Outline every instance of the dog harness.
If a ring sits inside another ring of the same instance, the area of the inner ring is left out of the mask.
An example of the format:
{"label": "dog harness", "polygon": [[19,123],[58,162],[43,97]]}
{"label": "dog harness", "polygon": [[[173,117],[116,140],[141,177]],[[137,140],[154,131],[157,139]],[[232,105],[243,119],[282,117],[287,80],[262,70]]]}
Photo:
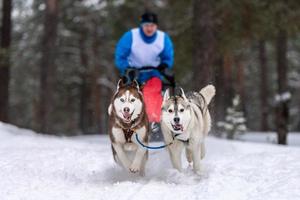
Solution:
{"label": "dog harness", "polygon": [[172,132],[170,133],[172,133],[173,141],[176,139],[177,140],[183,142],[186,146],[189,142],[189,139],[185,140],[183,140],[176,137],[181,134],[176,133],[178,134],[176,134]]}
{"label": "dog harness", "polygon": [[125,139],[127,143],[132,143],[132,142],[131,138],[133,134],[135,131],[132,129],[122,129],[125,136]]}

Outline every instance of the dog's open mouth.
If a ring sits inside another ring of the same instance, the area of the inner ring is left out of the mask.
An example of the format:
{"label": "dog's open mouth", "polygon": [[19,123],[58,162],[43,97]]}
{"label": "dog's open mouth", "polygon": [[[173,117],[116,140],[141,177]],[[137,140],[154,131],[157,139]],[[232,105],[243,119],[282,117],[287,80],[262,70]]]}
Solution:
{"label": "dog's open mouth", "polygon": [[127,123],[131,122],[131,119],[133,112],[132,113],[126,112],[122,113],[123,115],[124,121]]}
{"label": "dog's open mouth", "polygon": [[176,131],[183,131],[183,126],[182,125],[178,123],[179,124],[172,124],[173,129]]}

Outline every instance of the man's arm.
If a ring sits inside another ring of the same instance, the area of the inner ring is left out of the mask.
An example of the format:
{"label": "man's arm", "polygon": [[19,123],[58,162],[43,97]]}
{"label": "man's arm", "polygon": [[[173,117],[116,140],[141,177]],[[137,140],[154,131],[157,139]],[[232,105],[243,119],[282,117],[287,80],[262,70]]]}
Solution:
{"label": "man's arm", "polygon": [[168,34],[165,33],[164,44],[164,48],[163,50],[160,54],[161,62],[161,64],[166,64],[168,68],[172,68],[174,63],[174,55],[173,44]]}
{"label": "man's arm", "polygon": [[120,73],[120,74],[124,75],[126,69],[129,65],[128,60],[128,56],[130,55],[132,42],[132,35],[131,31],[128,31],[122,36],[118,43],[116,47],[115,54],[115,64],[117,67]]}

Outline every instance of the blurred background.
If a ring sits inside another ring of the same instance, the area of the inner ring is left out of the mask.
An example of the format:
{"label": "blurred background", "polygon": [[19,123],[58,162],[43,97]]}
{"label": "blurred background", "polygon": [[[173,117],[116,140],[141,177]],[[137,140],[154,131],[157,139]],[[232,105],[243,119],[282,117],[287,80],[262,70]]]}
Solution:
{"label": "blurred background", "polygon": [[213,114],[213,134],[233,138],[238,134],[248,131],[268,132],[275,131],[278,135],[278,143],[285,144],[287,132],[300,132],[300,0],[294,0],[171,0],[37,0],[1,0],[0,99],[0,121],[35,130],[42,133],[59,135],[106,134],[107,126],[107,109],[111,96],[115,89],[118,76],[114,63],[114,50],[117,42],[124,32],[139,25],[139,16],[146,11],[157,12],[159,19],[159,29],[167,32],[173,40],[175,51],[175,62],[174,67],[177,84],[183,87],[185,91],[198,90],[210,83],[216,86],[217,94],[211,107]]}

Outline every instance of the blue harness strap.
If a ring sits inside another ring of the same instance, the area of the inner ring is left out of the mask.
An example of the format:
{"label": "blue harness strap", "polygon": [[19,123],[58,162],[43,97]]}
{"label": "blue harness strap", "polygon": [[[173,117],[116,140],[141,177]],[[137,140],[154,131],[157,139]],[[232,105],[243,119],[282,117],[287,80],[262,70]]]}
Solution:
{"label": "blue harness strap", "polygon": [[138,135],[139,134],[135,134],[135,137],[138,143],[143,147],[149,149],[155,150],[164,148],[172,144],[173,144],[173,140],[171,143],[159,146],[154,146],[156,147],[150,146],[148,146],[144,144],[139,140]]}

